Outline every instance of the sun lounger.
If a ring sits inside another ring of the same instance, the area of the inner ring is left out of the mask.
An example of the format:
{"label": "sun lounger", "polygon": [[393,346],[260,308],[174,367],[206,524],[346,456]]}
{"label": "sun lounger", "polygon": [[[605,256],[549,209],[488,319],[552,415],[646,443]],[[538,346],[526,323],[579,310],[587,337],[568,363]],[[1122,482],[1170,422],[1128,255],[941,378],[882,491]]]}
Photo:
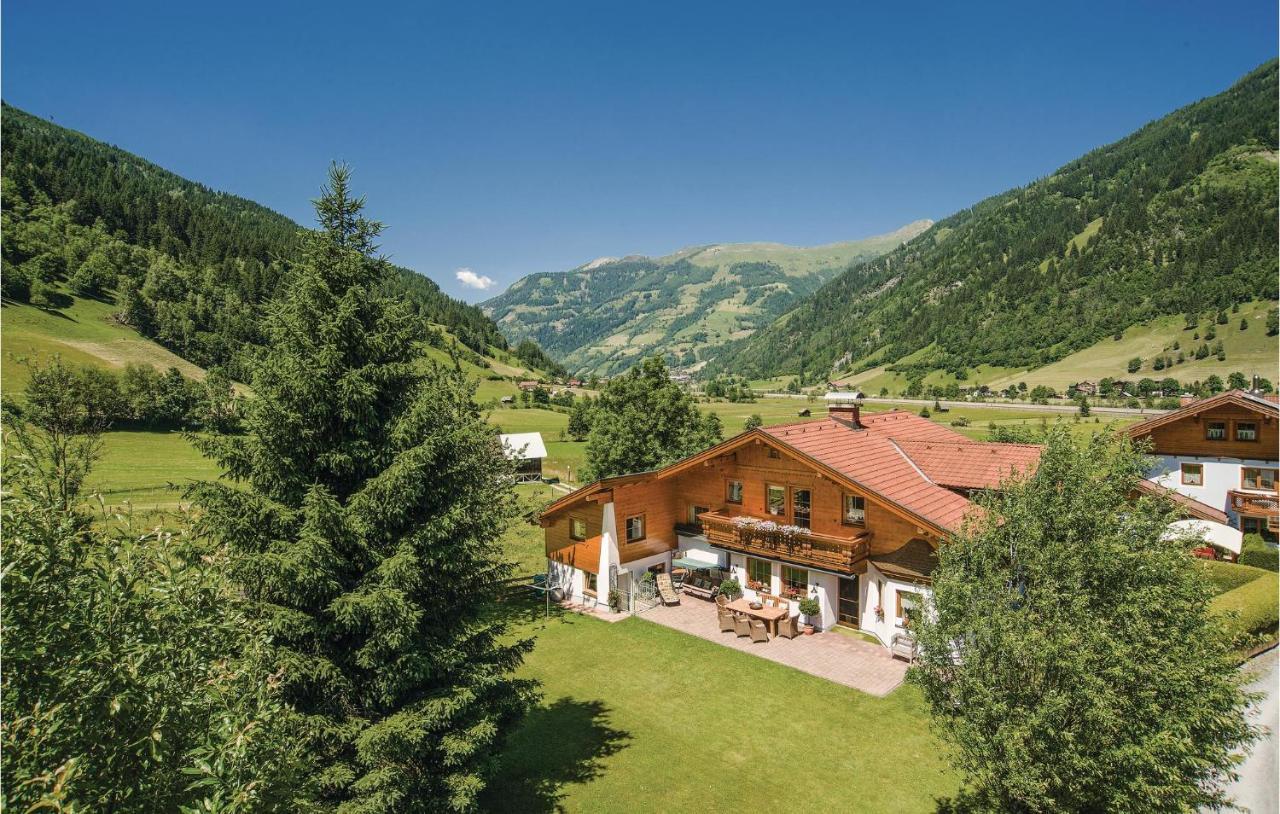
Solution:
{"label": "sun lounger", "polygon": [[680,600],[678,595],[673,587],[670,575],[665,573],[657,575],[656,585],[663,604],[668,605],[674,605],[679,604]]}

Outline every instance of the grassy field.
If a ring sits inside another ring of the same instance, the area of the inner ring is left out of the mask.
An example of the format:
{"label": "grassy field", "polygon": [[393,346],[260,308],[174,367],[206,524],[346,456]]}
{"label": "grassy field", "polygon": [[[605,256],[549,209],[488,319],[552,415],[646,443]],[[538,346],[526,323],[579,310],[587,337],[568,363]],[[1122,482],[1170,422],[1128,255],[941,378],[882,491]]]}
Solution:
{"label": "grassy field", "polygon": [[127,432],[117,431],[104,434],[102,453],[89,478],[88,488],[100,493],[108,505],[119,505],[130,502],[136,511],[169,510],[178,505],[182,488],[195,480],[215,480],[219,474],[216,464],[202,457],[179,432]]}
{"label": "grassy field", "polygon": [[786,810],[826,812],[919,812],[933,810],[936,798],[954,793],[958,783],[943,762],[918,691],[906,686],[881,699],[636,618],[613,624],[572,614],[555,616],[543,626],[541,605],[529,596],[518,632],[535,637],[536,645],[521,672],[542,682],[544,699],[512,737],[484,805],[494,812],[628,812]]}
{"label": "grassy field", "polygon": [[[1091,347],[1070,355],[1059,361],[1036,370],[1017,372],[988,381],[973,379],[997,388],[1024,380],[1030,388],[1042,384],[1060,388],[1083,379],[1097,380],[1107,376],[1128,379],[1147,377],[1158,379],[1168,376],[1184,381],[1202,380],[1215,373],[1225,379],[1230,372],[1239,371],[1249,375],[1256,373],[1274,381],[1280,362],[1276,338],[1267,336],[1265,324],[1267,310],[1276,304],[1263,301],[1245,304],[1237,314],[1228,313],[1228,324],[1216,326],[1211,317],[1202,319],[1197,330],[1185,330],[1183,317],[1162,317],[1126,330],[1120,340],[1105,339]],[[1211,346],[1220,338],[1226,352],[1226,361],[1220,362],[1213,357],[1198,361],[1191,358],[1196,347],[1204,341],[1205,330],[1212,324],[1218,338],[1207,343]],[[1189,361],[1161,371],[1152,370],[1152,359],[1162,354],[1176,357],[1178,352],[1171,347],[1177,341]],[[1142,368],[1137,374],[1128,374],[1126,365],[1134,357],[1144,359]],[[1242,318],[1248,321],[1249,327],[1245,332],[1238,329]],[[1192,339],[1198,330],[1201,340]]]}
{"label": "grassy field", "polygon": [[27,379],[27,368],[19,362],[25,359],[44,363],[57,354],[68,364],[93,366],[119,370],[129,363],[149,364],[161,368],[176,367],[189,377],[200,379],[205,375],[203,370],[157,344],[142,337],[131,329],[117,324],[110,318],[115,309],[111,303],[90,299],[75,299],[69,306],[59,311],[47,311],[23,304],[5,304],[0,312],[4,355],[0,363],[0,386],[7,394],[23,389]]}

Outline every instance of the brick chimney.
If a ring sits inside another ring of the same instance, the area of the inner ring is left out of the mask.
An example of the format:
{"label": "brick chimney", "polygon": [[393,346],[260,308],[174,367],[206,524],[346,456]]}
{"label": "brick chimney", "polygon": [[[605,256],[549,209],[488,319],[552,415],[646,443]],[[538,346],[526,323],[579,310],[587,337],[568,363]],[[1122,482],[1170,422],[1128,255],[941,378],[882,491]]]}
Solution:
{"label": "brick chimney", "polygon": [[833,402],[829,404],[828,413],[829,417],[839,423],[852,429],[861,429],[860,418],[860,405],[855,402]]}

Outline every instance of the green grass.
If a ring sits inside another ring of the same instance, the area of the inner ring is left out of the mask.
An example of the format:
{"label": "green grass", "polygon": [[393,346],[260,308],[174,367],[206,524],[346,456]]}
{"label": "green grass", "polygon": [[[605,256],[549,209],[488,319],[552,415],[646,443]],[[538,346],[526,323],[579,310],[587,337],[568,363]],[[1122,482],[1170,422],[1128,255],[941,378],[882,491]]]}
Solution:
{"label": "green grass", "polygon": [[47,311],[23,304],[5,304],[0,315],[4,355],[0,363],[0,387],[9,394],[25,388],[28,370],[20,363],[23,359],[44,363],[57,354],[67,364],[91,366],[119,370],[129,363],[149,364],[161,368],[176,367],[189,377],[203,378],[203,370],[129,328],[117,324],[110,318],[116,307],[107,302],[90,299],[74,299],[67,307],[57,311]]}
{"label": "green grass", "polygon": [[[1242,305],[1239,313],[1230,314],[1227,325],[1215,325],[1211,316],[1202,318],[1198,330],[1202,339],[1194,340],[1195,330],[1184,330],[1184,318],[1179,316],[1162,317],[1127,329],[1120,340],[1107,338],[1086,349],[1072,354],[1052,364],[1031,371],[1013,372],[989,381],[974,381],[999,388],[1024,380],[1030,388],[1042,384],[1060,388],[1083,379],[1098,380],[1104,377],[1131,379],[1146,377],[1160,379],[1166,376],[1189,382],[1215,374],[1225,379],[1233,370],[1273,378],[1280,362],[1276,339],[1266,335],[1265,320],[1267,311],[1275,302],[1260,301]],[[1221,363],[1213,357],[1198,361],[1191,358],[1196,347],[1204,341],[1205,331],[1213,323],[1218,338],[1208,343],[1211,347],[1220,338],[1223,342],[1227,358]],[[1176,357],[1178,352],[1171,348],[1176,340],[1189,361],[1158,371],[1152,369],[1152,360],[1162,354]],[[1128,361],[1136,357],[1144,359],[1142,369],[1134,375],[1127,372]],[[1241,318],[1247,319],[1250,327],[1244,331],[1238,330]]]}
{"label": "green grass", "polygon": [[522,578],[546,572],[545,536],[542,528],[537,524],[536,516],[543,508],[560,494],[543,484],[521,484],[516,487],[517,498],[520,504],[522,516],[508,529],[504,542],[504,547],[509,558],[515,565],[514,575]]}
{"label": "green grass", "polygon": [[201,456],[181,434],[174,432],[117,431],[104,434],[101,457],[92,470],[87,486],[90,491],[98,491],[108,505],[120,505],[129,501],[137,511],[171,510],[179,504],[182,488],[195,480],[214,480],[220,475],[215,463]]}
{"label": "green grass", "polygon": [[956,792],[958,783],[942,759],[918,691],[906,686],[881,699],[635,617],[615,624],[570,614],[555,616],[542,628],[540,605],[531,597],[525,601],[528,618],[518,631],[537,639],[521,673],[541,681],[544,699],[512,736],[485,801],[487,810],[507,812],[830,811],[853,812],[917,812],[933,810],[935,799]]}

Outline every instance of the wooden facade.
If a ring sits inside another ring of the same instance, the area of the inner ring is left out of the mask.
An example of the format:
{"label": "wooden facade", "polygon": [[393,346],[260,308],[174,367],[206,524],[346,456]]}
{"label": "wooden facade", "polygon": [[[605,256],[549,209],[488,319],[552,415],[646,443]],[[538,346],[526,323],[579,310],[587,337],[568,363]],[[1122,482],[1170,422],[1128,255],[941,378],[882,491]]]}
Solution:
{"label": "wooden facade", "polygon": [[[602,503],[612,502],[619,561],[624,564],[676,549],[678,527],[702,526],[711,544],[725,549],[848,574],[864,571],[867,558],[895,551],[910,541],[923,538],[936,547],[945,530],[924,525],[882,497],[831,477],[813,462],[755,436],[702,461],[695,458],[659,472],[585,489],[568,505],[554,504],[544,516],[548,557],[573,543],[568,536],[568,518],[575,515],[590,517],[590,534],[597,534],[603,518]],[[772,541],[761,535],[743,534],[731,521],[740,516],[773,521],[780,525],[807,525],[809,532],[791,543]],[[846,495],[860,499],[863,522],[847,522],[844,512]],[[645,532],[640,539],[628,540],[629,519],[640,518]],[[769,487],[783,496],[781,505],[769,505]]]}
{"label": "wooden facade", "polygon": [[[1133,429],[1137,438],[1150,438],[1153,451],[1170,455],[1220,457],[1261,460],[1275,460],[1280,443],[1280,430],[1275,419],[1250,408],[1232,403],[1224,403],[1196,412],[1192,404],[1187,413],[1176,420],[1157,425],[1144,432],[1139,424]],[[1253,439],[1249,438],[1251,428]]]}

